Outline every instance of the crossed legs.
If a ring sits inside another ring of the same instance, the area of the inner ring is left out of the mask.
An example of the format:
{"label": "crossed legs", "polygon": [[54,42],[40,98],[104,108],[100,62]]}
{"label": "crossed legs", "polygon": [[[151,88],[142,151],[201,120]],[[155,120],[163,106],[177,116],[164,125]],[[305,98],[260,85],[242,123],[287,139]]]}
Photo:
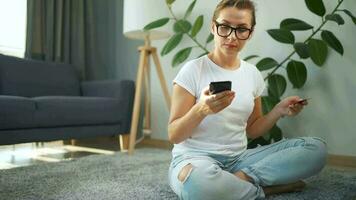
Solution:
{"label": "crossed legs", "polygon": [[285,140],[272,144],[248,150],[237,158],[238,162],[229,169],[222,170],[220,166],[212,161],[201,161],[196,162],[192,160],[180,168],[181,169],[176,175],[179,187],[175,187],[182,199],[212,199],[216,198],[227,199],[257,199],[262,198],[266,195],[284,192],[299,191],[306,185],[301,180],[309,177],[319,172],[325,164],[326,156],[326,150],[325,143],[317,138],[305,137],[295,139]]}
{"label": "crossed legs", "polygon": [[[308,137],[303,137],[287,140],[283,140],[279,142],[259,148],[246,151],[244,155],[242,155],[242,164],[237,168],[241,170],[234,173],[238,178],[251,182],[257,181],[260,185],[264,186],[263,189],[266,195],[274,194],[278,193],[300,191],[307,185],[301,180],[309,177],[317,173],[324,167],[326,159],[326,147],[324,142],[318,138]],[[252,174],[251,178],[248,174]],[[258,163],[254,161],[259,160]]]}

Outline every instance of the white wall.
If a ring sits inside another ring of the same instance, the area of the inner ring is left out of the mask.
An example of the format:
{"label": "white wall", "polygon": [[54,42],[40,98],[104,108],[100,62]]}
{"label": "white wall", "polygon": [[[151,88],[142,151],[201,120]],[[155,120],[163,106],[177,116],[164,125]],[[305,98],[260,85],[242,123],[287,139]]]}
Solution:
{"label": "white wall", "polygon": [[[300,90],[292,89],[289,83],[285,96],[292,95],[298,95],[312,98],[309,104],[300,115],[294,118],[284,118],[278,122],[286,137],[305,136],[316,136],[325,139],[328,144],[328,150],[330,154],[347,155],[356,156],[356,132],[354,126],[356,122],[356,106],[353,102],[356,97],[356,58],[355,54],[356,46],[356,28],[348,16],[342,15],[347,25],[341,26],[329,21],[325,28],[332,31],[344,46],[344,55],[342,56],[329,48],[329,56],[324,66],[319,68],[309,60],[303,60],[308,69],[308,77],[306,85]],[[320,24],[320,18],[307,10],[304,1],[296,0],[256,0],[257,8],[257,26],[253,37],[241,53],[242,58],[248,55],[257,54],[263,57],[270,56],[280,61],[293,49],[290,45],[282,44],[275,41],[267,34],[265,30],[278,27],[282,19],[291,17],[301,19],[315,26]],[[169,112],[165,103],[156,73],[152,72],[152,122],[153,132],[152,137],[158,139],[167,139],[167,127]],[[199,36],[200,41],[204,41],[209,32],[209,22],[218,0],[198,0],[191,19],[195,19],[199,14],[204,14],[204,25]],[[181,67],[172,68],[170,64],[173,56],[180,48],[161,58],[161,61],[169,89],[172,90],[172,81]],[[177,0],[174,4],[173,9],[181,17],[191,1],[185,0]],[[346,8],[356,14],[356,5],[354,0],[345,0],[340,8]],[[324,0],[327,11],[331,12],[337,1]],[[154,41],[153,45],[160,51],[166,41]],[[179,47],[183,47],[193,44],[187,37]],[[307,34],[297,33],[295,38],[301,42]],[[279,73],[284,74],[283,68]],[[256,63],[257,59],[251,62]],[[163,9],[160,5],[158,9]],[[200,53],[196,53],[193,58]],[[299,59],[296,54],[295,59]]]}
{"label": "white wall", "polygon": [[26,34],[26,18],[27,0],[0,0],[0,28],[1,26],[0,35],[0,53],[8,55],[11,55],[20,57],[24,57]]}

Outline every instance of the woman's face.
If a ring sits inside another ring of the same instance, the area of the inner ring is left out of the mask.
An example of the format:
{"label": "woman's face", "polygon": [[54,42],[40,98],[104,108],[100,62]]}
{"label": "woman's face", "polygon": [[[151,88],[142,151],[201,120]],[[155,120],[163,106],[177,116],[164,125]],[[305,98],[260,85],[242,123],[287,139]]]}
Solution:
{"label": "woman's face", "polygon": [[[212,34],[214,35],[215,49],[226,55],[236,55],[244,46],[247,40],[251,38],[252,32],[252,27],[251,23],[252,19],[251,11],[246,9],[238,9],[234,7],[228,7],[221,10],[217,19],[212,24]],[[231,29],[230,27],[237,29],[235,30]],[[229,35],[227,34],[232,33]]]}

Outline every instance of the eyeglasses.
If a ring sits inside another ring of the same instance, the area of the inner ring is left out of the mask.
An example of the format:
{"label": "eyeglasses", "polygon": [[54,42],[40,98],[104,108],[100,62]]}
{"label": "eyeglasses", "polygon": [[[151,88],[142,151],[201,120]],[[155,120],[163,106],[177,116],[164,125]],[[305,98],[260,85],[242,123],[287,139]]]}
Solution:
{"label": "eyeglasses", "polygon": [[219,23],[216,20],[215,22],[217,30],[217,34],[221,37],[223,37],[225,38],[230,36],[233,31],[235,32],[236,39],[237,38],[241,40],[247,40],[249,37],[252,31],[252,29],[250,29],[243,27],[237,27],[235,28],[225,24]]}

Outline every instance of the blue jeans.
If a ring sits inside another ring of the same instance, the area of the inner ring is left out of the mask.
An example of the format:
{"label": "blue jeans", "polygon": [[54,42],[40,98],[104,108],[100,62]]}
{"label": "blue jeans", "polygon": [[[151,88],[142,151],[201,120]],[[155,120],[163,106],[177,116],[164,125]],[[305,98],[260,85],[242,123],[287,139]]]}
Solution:
{"label": "blue jeans", "polygon": [[[177,156],[172,159],[169,171],[169,182],[172,189],[181,199],[190,200],[206,200],[229,199],[233,200],[242,199],[263,199],[265,196],[262,187],[267,186],[292,183],[309,177],[319,172],[324,166],[326,162],[326,144],[321,139],[313,137],[302,137],[291,139],[285,139],[275,143],[268,145],[246,150],[245,152],[237,156],[226,156],[210,154],[202,152],[192,152]],[[178,180],[178,176],[183,167],[189,164],[193,166],[183,181]],[[240,170],[253,179],[253,183],[240,179],[233,174]]]}

